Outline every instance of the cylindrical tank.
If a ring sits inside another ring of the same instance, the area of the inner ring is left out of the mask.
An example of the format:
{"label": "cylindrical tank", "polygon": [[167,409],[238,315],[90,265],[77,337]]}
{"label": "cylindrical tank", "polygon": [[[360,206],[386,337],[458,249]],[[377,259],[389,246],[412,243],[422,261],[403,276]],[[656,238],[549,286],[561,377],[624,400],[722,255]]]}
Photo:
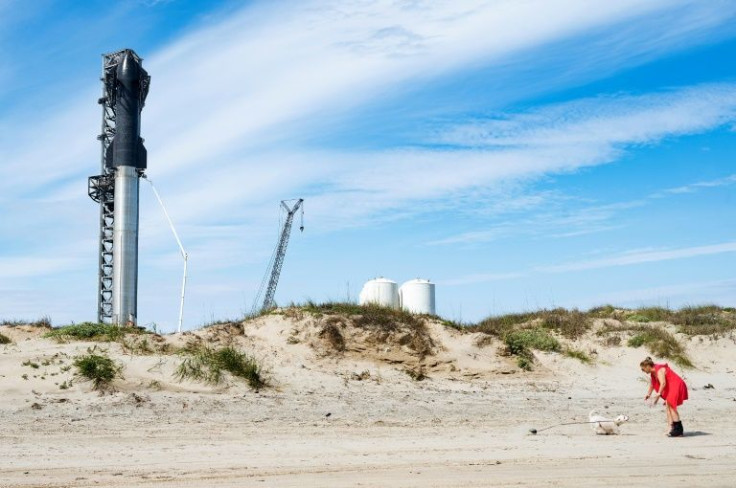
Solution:
{"label": "cylindrical tank", "polygon": [[426,279],[415,279],[406,282],[400,287],[399,292],[400,305],[403,309],[412,313],[435,315],[435,284]]}
{"label": "cylindrical tank", "polygon": [[365,305],[370,303],[392,308],[399,308],[398,286],[396,282],[389,279],[381,278],[377,278],[366,282],[361,291],[359,297],[359,301],[360,305]]}

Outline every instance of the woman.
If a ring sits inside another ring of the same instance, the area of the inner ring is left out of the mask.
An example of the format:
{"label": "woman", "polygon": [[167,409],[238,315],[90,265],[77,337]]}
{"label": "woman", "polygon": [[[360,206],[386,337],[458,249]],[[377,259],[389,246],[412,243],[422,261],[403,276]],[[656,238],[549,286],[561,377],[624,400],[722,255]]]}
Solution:
{"label": "woman", "polygon": [[651,382],[645,398],[647,402],[656,390],[652,405],[656,405],[660,398],[664,399],[666,409],[667,419],[670,426],[669,437],[679,437],[684,435],[683,427],[677,409],[684,401],[688,399],[688,391],[685,383],[680,376],[670,369],[667,364],[655,364],[650,357],[648,357],[640,363],[641,371],[651,376]]}

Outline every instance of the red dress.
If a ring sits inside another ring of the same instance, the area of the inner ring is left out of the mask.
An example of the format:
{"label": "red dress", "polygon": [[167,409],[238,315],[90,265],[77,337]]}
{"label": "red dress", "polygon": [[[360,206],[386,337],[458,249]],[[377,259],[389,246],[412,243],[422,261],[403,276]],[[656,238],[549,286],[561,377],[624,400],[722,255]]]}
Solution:
{"label": "red dress", "polygon": [[665,376],[666,384],[661,396],[671,407],[676,408],[688,399],[688,392],[687,387],[682,378],[669,368],[668,364],[654,364],[654,370],[651,374],[651,384],[655,391],[659,392],[660,384],[657,375],[658,371],[663,368],[665,369]]}

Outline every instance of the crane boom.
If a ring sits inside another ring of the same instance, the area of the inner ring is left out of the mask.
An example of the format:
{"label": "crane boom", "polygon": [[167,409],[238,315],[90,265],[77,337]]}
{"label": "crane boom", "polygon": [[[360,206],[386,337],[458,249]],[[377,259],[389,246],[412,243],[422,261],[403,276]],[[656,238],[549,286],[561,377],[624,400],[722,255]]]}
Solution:
{"label": "crane boom", "polygon": [[298,210],[302,207],[302,223],[300,230],[304,230],[303,221],[303,209],[302,205],[304,201],[300,197],[292,207],[287,206],[287,201],[282,201],[281,204],[288,214],[281,232],[274,256],[273,264],[265,294],[261,310],[266,310],[274,307],[274,298],[285,256],[289,240],[294,217]]}

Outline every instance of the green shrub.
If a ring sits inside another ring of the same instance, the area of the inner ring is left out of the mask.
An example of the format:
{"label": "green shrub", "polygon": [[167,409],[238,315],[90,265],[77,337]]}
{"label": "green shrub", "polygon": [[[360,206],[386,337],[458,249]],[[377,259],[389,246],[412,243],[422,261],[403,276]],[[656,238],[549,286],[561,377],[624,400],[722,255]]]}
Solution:
{"label": "green shrub", "polygon": [[262,370],[255,359],[229,346],[218,349],[203,346],[185,350],[181,352],[188,355],[177,369],[175,375],[179,380],[190,379],[212,384],[221,384],[225,371],[238,378],[246,380],[251,388],[258,389],[268,385],[262,375]]}
{"label": "green shrub", "polygon": [[4,344],[8,344],[12,343],[12,340],[4,334],[0,333],[0,345]]}
{"label": "green shrub", "polygon": [[671,333],[660,327],[643,327],[633,336],[628,341],[628,346],[637,348],[643,346],[647,346],[648,350],[655,356],[663,358],[671,359],[676,363],[682,366],[689,367],[694,366],[688,357],[684,348]]}
{"label": "green shrub", "polygon": [[475,326],[470,326],[468,330],[482,332],[502,338],[512,331],[519,329],[519,326],[537,323],[542,327],[555,331],[568,339],[576,339],[585,334],[593,326],[590,318],[586,313],[575,310],[568,310],[561,308],[550,310],[542,310],[534,312],[517,313],[488,317]]}
{"label": "green shrub", "polygon": [[671,321],[673,317],[673,312],[668,309],[660,307],[643,307],[637,309],[631,313],[626,315],[625,319],[630,321],[646,323],[651,322]]}
{"label": "green shrub", "polygon": [[517,356],[517,365],[524,370],[531,371],[534,360],[532,349],[547,351],[560,351],[560,343],[546,330],[542,328],[536,328],[534,329],[522,329],[509,332],[503,337],[507,353],[512,355]]}
{"label": "green shrub", "polygon": [[88,340],[106,342],[116,341],[125,335],[126,329],[116,325],[98,323],[84,322],[84,323],[68,325],[54,329],[46,333],[43,337],[50,338],[54,338],[62,340]]}
{"label": "green shrub", "polygon": [[581,350],[579,350],[568,348],[563,351],[563,354],[568,357],[576,359],[583,363],[588,364],[592,362],[592,360],[588,354]]}
{"label": "green shrub", "polygon": [[76,370],[75,376],[82,379],[93,383],[93,389],[105,391],[111,389],[113,381],[118,378],[122,378],[122,366],[117,364],[103,352],[97,353],[94,348],[88,350],[88,354],[76,357],[74,363]]}
{"label": "green shrub", "polygon": [[546,330],[541,328],[536,328],[532,329],[523,329],[514,331],[509,333],[504,337],[504,341],[512,354],[517,354],[516,351],[520,351],[524,349],[534,349],[544,351],[551,351],[555,352],[560,351],[561,347],[559,341]]}
{"label": "green shrub", "polygon": [[733,313],[714,305],[705,305],[707,306],[689,307],[684,307],[677,312],[673,318],[672,322],[678,326],[678,331],[685,334],[692,335],[723,335],[736,329],[736,317]]}
{"label": "green shrub", "polygon": [[594,307],[588,310],[588,315],[598,318],[615,318],[618,312],[617,308],[609,304],[600,306]]}
{"label": "green shrub", "polygon": [[533,365],[534,359],[532,354],[528,350],[526,353],[517,357],[517,366],[521,369],[527,371],[533,371]]}
{"label": "green shrub", "polygon": [[593,326],[590,318],[584,313],[577,310],[568,310],[559,308],[548,311],[542,311],[540,314],[542,321],[542,327],[553,330],[565,337],[569,339],[577,339],[584,335]]}
{"label": "green shrub", "polygon": [[470,331],[478,331],[501,338],[514,329],[533,320],[538,316],[534,313],[516,313],[497,316],[492,316],[483,320],[475,326],[470,327]]}

